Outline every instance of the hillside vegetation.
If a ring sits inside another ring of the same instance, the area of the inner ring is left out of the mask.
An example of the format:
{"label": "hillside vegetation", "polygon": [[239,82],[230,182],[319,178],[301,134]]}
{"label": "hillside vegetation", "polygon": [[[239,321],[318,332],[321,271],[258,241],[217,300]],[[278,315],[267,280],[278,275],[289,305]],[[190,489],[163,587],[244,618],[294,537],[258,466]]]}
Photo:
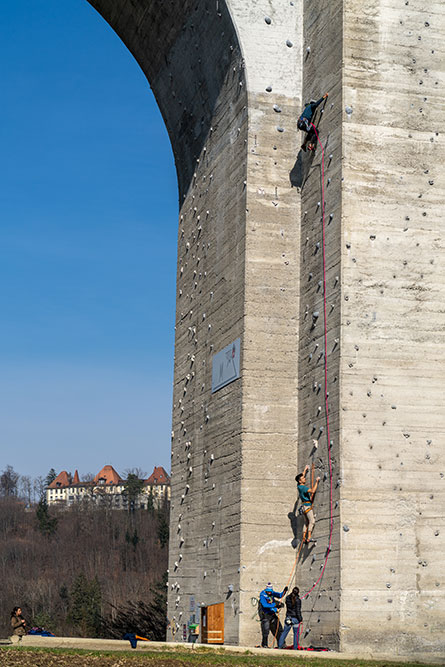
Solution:
{"label": "hillside vegetation", "polygon": [[28,625],[43,627],[57,635],[121,638],[125,632],[136,632],[152,639],[164,639],[166,624],[166,578],[168,543],[168,505],[158,509],[126,511],[118,511],[105,507],[96,507],[82,503],[65,510],[49,509],[43,501],[34,507],[26,508],[24,503],[13,497],[2,497],[0,503],[0,636],[10,635],[10,612],[14,606],[21,606]]}

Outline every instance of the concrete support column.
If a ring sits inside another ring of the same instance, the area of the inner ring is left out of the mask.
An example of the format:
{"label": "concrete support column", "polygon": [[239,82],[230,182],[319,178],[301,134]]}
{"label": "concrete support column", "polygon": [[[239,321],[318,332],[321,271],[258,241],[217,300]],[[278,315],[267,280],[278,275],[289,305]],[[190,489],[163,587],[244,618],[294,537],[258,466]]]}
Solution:
{"label": "concrete support column", "polygon": [[[445,428],[442,389],[445,368],[443,250],[444,154],[443,51],[444,7],[437,1],[425,8],[413,0],[293,0],[285,3],[272,0],[90,0],[128,46],[149,79],[170,134],[178,173],[180,205],[178,236],[177,297],[172,459],[168,640],[181,641],[190,619],[200,620],[200,607],[224,602],[224,643],[254,645],[261,639],[255,606],[260,590],[271,580],[278,591],[288,582],[299,586],[303,595],[304,645],[315,643],[335,648],[415,655],[444,651],[445,616],[441,538],[443,532],[445,465],[441,436]],[[303,520],[294,513],[296,496],[295,474],[309,462],[322,480],[316,498],[316,543],[302,548],[294,570]],[[324,152],[303,153],[295,123],[303,104],[330,92],[316,122]],[[214,355],[240,338],[240,378],[212,393]],[[325,240],[322,234],[323,191],[325,208]],[[329,438],[324,391],[328,391]]]}

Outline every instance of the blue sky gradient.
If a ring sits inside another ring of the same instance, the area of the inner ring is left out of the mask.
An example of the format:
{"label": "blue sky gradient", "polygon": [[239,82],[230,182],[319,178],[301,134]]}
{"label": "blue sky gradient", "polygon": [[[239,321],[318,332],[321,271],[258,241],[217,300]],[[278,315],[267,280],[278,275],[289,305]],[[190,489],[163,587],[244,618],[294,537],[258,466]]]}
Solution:
{"label": "blue sky gradient", "polygon": [[2,7],[0,50],[3,103],[0,107],[0,135],[3,152],[0,193],[0,367],[0,470],[10,463],[20,474],[45,475],[49,468],[96,472],[107,462],[121,472],[136,465],[149,472],[156,463],[169,469],[173,356],[178,195],[173,157],[167,133],[149,85],[132,56],[105,22],[84,0],[16,0]]}

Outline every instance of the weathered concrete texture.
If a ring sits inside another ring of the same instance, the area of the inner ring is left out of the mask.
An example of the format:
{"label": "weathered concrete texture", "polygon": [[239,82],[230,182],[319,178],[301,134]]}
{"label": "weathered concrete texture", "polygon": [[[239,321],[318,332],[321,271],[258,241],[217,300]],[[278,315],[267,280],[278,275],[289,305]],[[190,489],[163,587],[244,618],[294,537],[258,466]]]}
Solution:
{"label": "weathered concrete texture", "polygon": [[[444,375],[444,279],[440,270],[444,252],[440,226],[444,198],[443,157],[444,6],[436,1],[425,10],[418,0],[298,0],[283,3],[276,0],[90,0],[131,49],[151,83],[169,131],[177,165],[180,196],[173,426],[169,596],[170,640],[181,641],[184,627],[202,605],[225,602],[225,643],[253,645],[260,637],[255,605],[259,592],[269,580],[278,589],[296,582],[304,596],[305,643],[326,644],[332,648],[408,655],[444,652],[443,540],[445,465],[441,435],[445,425],[441,387]],[[327,346],[323,334],[322,152],[302,153],[295,122],[302,104],[329,91],[329,98],[316,119],[324,151]],[[303,548],[291,577],[302,522],[295,514],[297,455],[299,469],[312,462],[321,481],[316,500],[316,543]],[[241,337],[241,379],[211,394],[212,355]],[[330,476],[325,402],[324,361],[328,361],[328,392],[332,480]],[[331,483],[333,531],[329,554]]]}
{"label": "weathered concrete texture", "polygon": [[[301,154],[303,180],[301,194],[300,314],[299,345],[299,447],[298,458],[300,471],[307,464],[315,467],[314,477],[321,477],[315,505],[316,523],[314,537],[317,543],[304,548],[297,569],[297,583],[304,592],[313,589],[303,605],[306,620],[304,643],[324,644],[336,649],[339,645],[341,579],[341,563],[339,521],[339,485],[340,447],[339,432],[340,338],[341,260],[339,243],[341,219],[342,133],[341,113],[342,97],[341,81],[342,69],[342,2],[310,1],[303,3],[303,102],[320,98],[324,93],[329,92],[328,100],[321,106],[315,122],[325,151],[324,173],[320,146],[315,154]],[[333,500],[333,525],[331,549],[328,555],[330,524],[330,477],[325,399],[325,354],[328,364],[329,420],[331,445]],[[327,350],[324,339],[322,199],[322,177],[325,183],[325,234],[327,323]],[[318,439],[318,450],[313,447],[313,438]],[[323,572],[326,556],[329,562]]]}
{"label": "weathered concrete texture", "polygon": [[445,481],[443,381],[445,374],[443,239],[445,106],[443,97],[445,4],[381,0],[364,4],[350,0],[344,3],[343,55],[344,59],[343,100],[353,113],[343,113],[343,221],[341,242],[343,291],[341,352],[342,462],[342,522],[351,529],[342,535],[342,576],[341,647],[345,649],[358,644],[409,654],[445,649],[444,561],[443,552]]}
{"label": "weathered concrete texture", "polygon": [[[235,593],[226,605],[225,640],[231,644],[239,641],[239,601],[242,383],[238,381],[211,396],[212,355],[244,333],[244,301],[247,144],[247,91],[244,65],[233,24],[224,2],[130,2],[104,2],[96,5],[133,52],[148,77],[163,114],[171,138],[177,166],[180,189],[180,213],[178,243],[177,297],[172,456],[172,484],[169,597],[170,639],[182,640],[183,624],[189,623],[192,595],[196,606],[224,601],[230,584]],[[122,8],[111,17],[109,10],[118,5]],[[200,611],[195,607],[198,622]]]}

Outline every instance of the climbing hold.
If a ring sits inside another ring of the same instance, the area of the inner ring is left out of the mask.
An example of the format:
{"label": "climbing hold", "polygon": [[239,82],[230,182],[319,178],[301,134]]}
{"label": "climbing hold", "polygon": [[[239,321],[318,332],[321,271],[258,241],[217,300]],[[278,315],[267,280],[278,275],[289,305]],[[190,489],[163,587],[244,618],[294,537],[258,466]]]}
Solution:
{"label": "climbing hold", "polygon": [[288,39],[287,41],[286,39],[286,46],[290,48],[293,47],[293,42]]}
{"label": "climbing hold", "polygon": [[344,525],[343,528],[344,532],[349,532],[349,530],[350,530],[348,525]]}
{"label": "climbing hold", "polygon": [[348,116],[350,116],[353,112],[353,110],[351,106],[347,105],[345,108],[345,111]]}
{"label": "climbing hold", "polygon": [[282,133],[286,130],[283,127],[279,126],[276,127],[276,128],[278,132]]}
{"label": "climbing hold", "polygon": [[265,92],[272,92],[272,86],[267,86],[265,90],[267,91]]}
{"label": "climbing hold", "polygon": [[281,113],[282,109],[276,104],[274,104],[273,107],[274,111],[278,113]]}
{"label": "climbing hold", "polygon": [[265,15],[264,20],[266,23],[266,24],[270,25],[272,22],[271,18],[269,16],[266,16]]}

